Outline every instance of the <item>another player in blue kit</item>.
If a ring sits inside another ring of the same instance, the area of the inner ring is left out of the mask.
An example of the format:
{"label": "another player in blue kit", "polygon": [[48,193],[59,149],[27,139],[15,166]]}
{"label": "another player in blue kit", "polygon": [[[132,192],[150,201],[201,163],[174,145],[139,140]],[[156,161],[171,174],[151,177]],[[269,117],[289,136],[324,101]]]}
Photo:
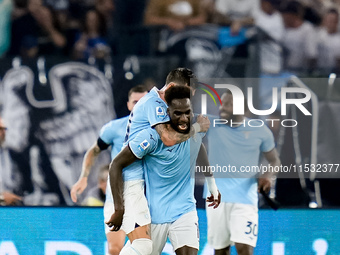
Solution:
{"label": "another player in blue kit", "polygon": [[[160,254],[165,244],[168,236],[177,254],[197,254],[199,246],[198,233],[198,221],[194,196],[194,178],[191,178],[196,164],[197,157],[203,145],[201,144],[204,133],[198,133],[187,141],[169,147],[165,146],[156,130],[149,128],[142,131],[133,139],[129,141],[128,145],[116,157],[111,166],[112,178],[116,179],[115,174],[121,172],[124,166],[128,165],[139,159],[143,159],[146,188],[146,194],[151,214],[151,235],[153,246],[152,252],[149,250],[141,254]],[[190,121],[192,114],[190,99],[190,89],[186,86],[175,86],[168,89],[165,94],[166,101],[169,105],[167,112],[171,120],[168,124],[178,133],[187,134],[190,132]],[[217,187],[211,174],[207,174],[209,180],[211,193],[214,195],[210,197],[211,206],[217,207],[219,203]],[[126,251],[122,250],[122,254],[139,254],[129,247],[126,247]],[[120,196],[119,191],[113,187],[113,194],[115,198]],[[125,204],[130,204],[124,193]]]}
{"label": "another player in blue kit", "polygon": [[276,151],[273,134],[267,126],[261,126],[261,123],[255,119],[251,120],[252,125],[249,125],[249,119],[244,116],[233,114],[233,96],[229,90],[221,96],[222,102],[218,119],[227,121],[228,123],[218,124],[210,128],[207,134],[207,147],[210,165],[221,168],[225,167],[225,171],[219,172],[215,171],[216,183],[222,195],[222,201],[219,207],[215,210],[207,208],[208,234],[208,241],[210,246],[214,248],[216,255],[230,255],[230,246],[235,244],[238,254],[252,255],[257,242],[258,222],[258,192],[262,190],[269,192],[271,185],[271,176],[274,174],[268,172],[259,176],[257,171],[251,171],[251,169],[258,169],[261,154],[263,154],[270,165],[274,167],[280,165],[280,160]]}
{"label": "another player in blue kit", "polygon": [[[111,158],[113,159],[119,152],[123,146],[129,115],[128,116],[113,120],[106,124],[101,128],[98,140],[93,145],[86,153],[84,157],[82,171],[78,181],[73,186],[71,190],[71,197],[73,202],[77,202],[77,195],[82,193],[87,186],[87,180],[91,170],[100,153],[111,145]],[[110,231],[105,223],[105,231],[108,243],[108,251],[110,255],[118,255],[124,245],[125,239],[125,235],[124,231],[114,232]],[[139,85],[129,89],[127,107],[131,112],[135,105],[141,98],[147,94],[147,88],[141,85]],[[114,211],[114,205],[109,180],[108,178],[106,189],[106,199],[104,205],[104,216],[105,220],[108,220]]]}

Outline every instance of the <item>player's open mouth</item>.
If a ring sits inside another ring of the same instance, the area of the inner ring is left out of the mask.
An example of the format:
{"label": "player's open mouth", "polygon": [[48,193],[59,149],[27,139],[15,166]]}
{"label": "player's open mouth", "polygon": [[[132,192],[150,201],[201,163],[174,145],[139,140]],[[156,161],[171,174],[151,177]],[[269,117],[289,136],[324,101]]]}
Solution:
{"label": "player's open mouth", "polygon": [[187,130],[188,129],[188,125],[186,124],[180,124],[182,125],[178,125],[178,128],[183,131]]}

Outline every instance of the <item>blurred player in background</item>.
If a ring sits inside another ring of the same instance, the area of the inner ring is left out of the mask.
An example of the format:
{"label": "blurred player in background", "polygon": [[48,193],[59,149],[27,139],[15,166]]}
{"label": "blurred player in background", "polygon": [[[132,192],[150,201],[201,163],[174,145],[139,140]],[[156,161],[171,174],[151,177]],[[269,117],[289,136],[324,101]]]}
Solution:
{"label": "blurred player in background", "polygon": [[[111,185],[118,185],[116,186],[118,196],[114,197],[115,203],[115,212],[108,223],[112,230],[119,230],[124,215],[124,223],[122,228],[128,236],[131,242],[130,251],[125,250],[125,254],[134,254],[135,251],[142,255],[151,253],[152,247],[152,243],[149,228],[151,222],[149,209],[144,194],[144,177],[142,160],[137,160],[127,167],[114,178],[110,171],[110,177]],[[126,144],[137,136],[139,132],[151,127],[155,129],[159,135],[164,145],[169,146],[182,142],[186,140],[195,133],[202,131],[205,132],[209,127],[210,123],[208,119],[198,115],[197,121],[190,130],[191,132],[187,134],[177,132],[167,124],[170,119],[167,113],[167,106],[165,102],[164,95],[167,89],[177,85],[188,86],[195,84],[196,77],[190,69],[184,68],[176,68],[169,73],[166,79],[166,84],[160,91],[155,87],[144,97],[138,103],[130,115],[129,123],[127,127]],[[124,198],[127,203],[124,206],[122,197],[123,191],[126,197]]]}
{"label": "blurred player in background", "polygon": [[[170,147],[165,146],[156,130],[152,128],[148,128],[138,133],[134,139],[130,140],[128,144],[117,156],[113,161],[110,170],[114,173],[121,173],[124,166],[131,164],[138,159],[143,159],[146,187],[146,194],[151,214],[151,235],[153,246],[152,251],[139,250],[140,253],[136,253],[135,250],[126,245],[120,254],[160,254],[164,247],[168,236],[176,253],[184,255],[197,254],[199,247],[198,224],[198,220],[194,195],[194,171],[197,157],[202,148],[202,139],[206,133],[199,133],[192,137],[188,140]],[[168,107],[167,112],[170,118],[169,124],[176,132],[187,135],[190,131],[190,121],[193,115],[190,100],[191,93],[189,86],[174,86],[166,90],[165,97]],[[211,202],[211,206],[218,207],[220,199],[218,191],[211,173],[207,173],[210,185],[209,189],[212,195],[208,200]],[[117,195],[117,189],[112,184],[115,198]],[[125,203],[130,204],[130,202],[125,195]],[[113,180],[117,180],[115,174],[111,175]],[[205,165],[209,165],[207,161]],[[137,203],[134,207],[138,207]]]}
{"label": "blurred player in background", "polygon": [[209,161],[212,166],[235,166],[238,172],[237,173],[215,172],[216,182],[222,196],[222,201],[220,207],[214,210],[207,206],[208,240],[210,246],[215,249],[215,255],[230,255],[230,245],[235,244],[238,255],[252,255],[254,247],[256,246],[258,230],[258,192],[262,190],[267,193],[271,190],[271,178],[273,174],[268,172],[262,175],[257,179],[257,172],[250,172],[242,173],[242,168],[247,167],[251,168],[259,165],[260,154],[262,153],[271,166],[279,166],[280,162],[275,147],[274,138],[272,133],[266,125],[262,126],[254,120],[251,127],[248,123],[249,119],[244,116],[233,114],[233,96],[229,90],[221,96],[222,102],[219,119],[227,120],[227,123],[216,125],[207,132],[208,149]]}
{"label": "blurred player in background", "polygon": [[[91,148],[89,148],[84,157],[82,171],[78,181],[71,189],[71,197],[73,202],[77,203],[77,196],[83,192],[87,186],[88,177],[95,162],[101,152],[111,146],[111,158],[113,159],[118,153],[121,150],[126,132],[126,127],[128,122],[129,116],[113,120],[103,126],[98,139]],[[111,232],[105,223],[105,231],[108,242],[108,248],[109,254],[114,255],[118,254],[124,245],[125,239],[125,234],[123,231],[115,232]],[[147,94],[147,90],[142,84],[129,89],[127,107],[131,111],[136,103],[145,95]],[[109,179],[107,179],[106,198],[104,206],[104,218],[107,220],[114,211],[114,205],[113,203]]]}

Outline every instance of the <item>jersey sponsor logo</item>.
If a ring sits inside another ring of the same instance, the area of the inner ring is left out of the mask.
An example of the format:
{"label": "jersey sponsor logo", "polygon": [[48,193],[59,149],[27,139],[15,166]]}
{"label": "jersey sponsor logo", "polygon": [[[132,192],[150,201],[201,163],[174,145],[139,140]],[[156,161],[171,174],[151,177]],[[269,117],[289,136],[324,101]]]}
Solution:
{"label": "jersey sponsor logo", "polygon": [[139,150],[144,151],[150,146],[150,143],[145,139],[138,147]]}
{"label": "jersey sponsor logo", "polygon": [[156,108],[156,114],[158,118],[164,118],[166,116],[166,112],[164,108],[159,106],[157,107]]}

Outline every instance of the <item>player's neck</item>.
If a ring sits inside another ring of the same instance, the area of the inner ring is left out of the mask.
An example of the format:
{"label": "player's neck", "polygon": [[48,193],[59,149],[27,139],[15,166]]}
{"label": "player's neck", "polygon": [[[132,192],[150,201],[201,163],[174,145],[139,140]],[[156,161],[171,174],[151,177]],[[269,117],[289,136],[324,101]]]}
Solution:
{"label": "player's neck", "polygon": [[244,116],[236,116],[233,120],[232,118],[230,122],[229,120],[229,126],[233,128],[236,128],[242,125],[243,125],[245,118]]}
{"label": "player's neck", "polygon": [[158,93],[160,98],[165,102],[165,92],[163,90],[159,90]]}

